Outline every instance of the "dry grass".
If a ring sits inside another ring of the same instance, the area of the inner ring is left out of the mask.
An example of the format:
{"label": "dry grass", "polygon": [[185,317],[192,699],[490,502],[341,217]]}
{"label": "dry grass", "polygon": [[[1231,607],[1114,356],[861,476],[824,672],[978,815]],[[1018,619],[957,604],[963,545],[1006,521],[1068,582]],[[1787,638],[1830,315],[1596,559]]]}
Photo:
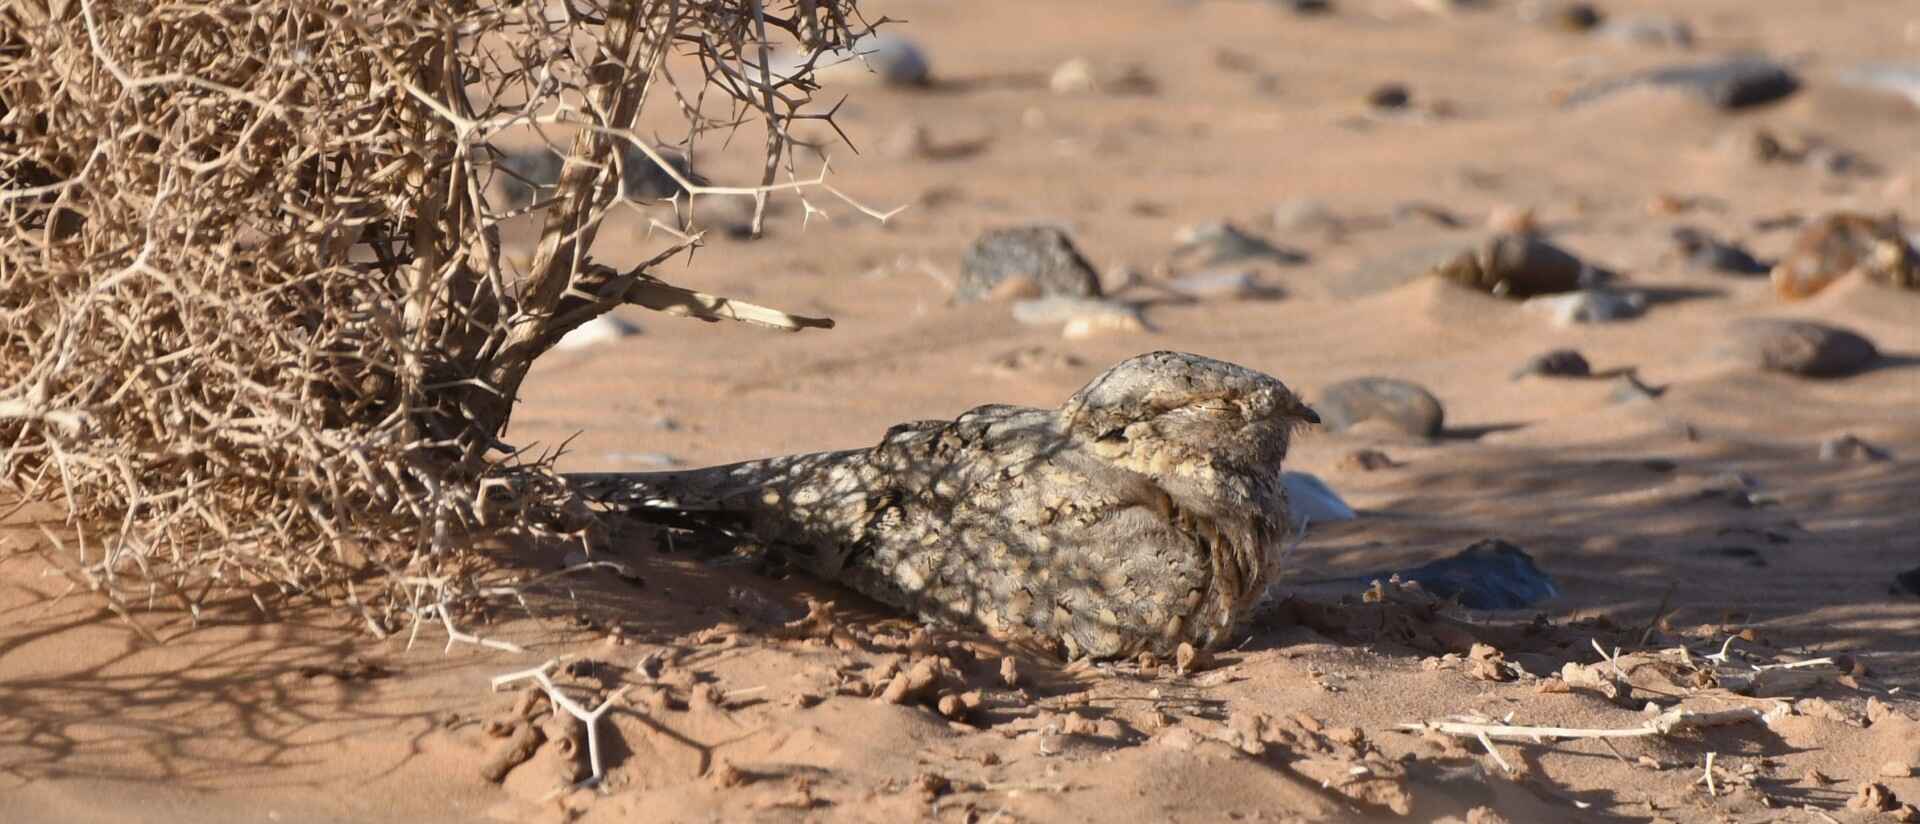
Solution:
{"label": "dry grass", "polygon": [[[594,520],[538,456],[521,455],[498,441],[527,368],[567,331],[624,302],[707,319],[742,319],[784,328],[830,324],[678,289],[638,268],[616,272],[588,256],[603,217],[619,207],[624,143],[671,168],[631,127],[648,104],[680,113],[687,146],[712,130],[761,129],[766,168],[757,186],[688,187],[691,193],[755,197],[820,183],[796,172],[788,125],[815,115],[808,71],[784,77],[766,69],[770,42],[821,57],[870,30],[848,0],[567,2],[400,0],[273,0],[244,4],[0,1],[0,482],[26,499],[63,502],[80,539],[59,543],[62,562],[122,608],[133,597],[169,596],[194,609],[213,596],[321,593],[361,609],[378,632],[399,625],[404,580],[436,580],[439,599],[460,590],[476,532],[590,541]],[[540,213],[543,237],[524,271],[505,261],[497,225],[509,215],[482,195],[498,168],[490,140],[516,130],[546,135],[567,161],[552,195],[521,210]],[[650,266],[688,247],[698,235],[679,224]]]}

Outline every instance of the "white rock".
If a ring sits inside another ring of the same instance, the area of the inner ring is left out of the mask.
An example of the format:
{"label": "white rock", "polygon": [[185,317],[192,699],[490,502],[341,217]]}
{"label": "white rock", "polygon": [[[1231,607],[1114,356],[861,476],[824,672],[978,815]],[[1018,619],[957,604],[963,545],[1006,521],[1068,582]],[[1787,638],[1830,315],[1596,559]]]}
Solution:
{"label": "white rock", "polygon": [[1068,60],[1057,67],[1049,77],[1049,88],[1053,93],[1065,95],[1090,93],[1096,90],[1097,82],[1093,65],[1085,58],[1076,57]]}
{"label": "white rock", "polygon": [[577,350],[615,341],[641,333],[640,327],[631,322],[610,314],[605,314],[586,322],[568,333],[553,346],[554,350]]}
{"label": "white rock", "polygon": [[[856,40],[851,47],[826,54],[814,63],[814,76],[825,83],[842,84],[874,83],[895,86],[924,86],[931,82],[930,61],[924,49],[913,40],[890,32],[880,32]],[[769,66],[771,73],[780,78],[790,77],[804,65],[806,55],[784,52],[773,56]]]}
{"label": "white rock", "polygon": [[1647,304],[1644,293],[1622,293],[1606,289],[1592,288],[1564,294],[1533,297],[1524,302],[1528,309],[1546,313],[1558,325],[1572,325],[1578,323],[1601,323],[1633,318],[1643,313]]}
{"label": "white rock", "polygon": [[1355,511],[1318,477],[1306,472],[1287,471],[1282,473],[1281,479],[1288,496],[1289,510],[1296,523],[1304,519],[1314,522],[1353,521],[1357,516]]}

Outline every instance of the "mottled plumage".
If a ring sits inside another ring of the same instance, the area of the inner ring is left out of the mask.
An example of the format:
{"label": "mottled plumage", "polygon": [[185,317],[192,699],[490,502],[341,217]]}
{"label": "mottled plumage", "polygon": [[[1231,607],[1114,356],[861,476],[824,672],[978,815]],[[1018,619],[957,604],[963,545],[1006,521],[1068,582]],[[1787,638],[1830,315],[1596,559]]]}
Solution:
{"label": "mottled plumage", "polygon": [[591,492],[630,505],[635,513],[728,524],[774,547],[813,573],[934,622],[981,627],[997,635],[1057,640],[1070,656],[1115,657],[1146,651],[1169,654],[1183,641],[1205,647],[1223,644],[1270,581],[1290,525],[1279,470],[1295,426],[1319,419],[1278,380],[1233,364],[1182,353],[1156,352],[1128,359],[1095,378],[1056,411],[988,404],[953,419],[896,425],[873,448],[784,457],[681,472],[584,477]]}

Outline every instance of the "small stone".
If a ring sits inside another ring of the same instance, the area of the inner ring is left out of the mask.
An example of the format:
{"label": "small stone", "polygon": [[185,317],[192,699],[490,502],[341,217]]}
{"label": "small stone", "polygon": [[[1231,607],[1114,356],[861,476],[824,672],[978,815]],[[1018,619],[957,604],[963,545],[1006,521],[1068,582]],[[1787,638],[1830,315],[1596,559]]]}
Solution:
{"label": "small stone", "polygon": [[1906,594],[1920,596],[1920,566],[1900,573],[1895,576],[1898,591]]}
{"label": "small stone", "polygon": [[1652,387],[1642,382],[1636,375],[1630,373],[1615,377],[1607,399],[1613,403],[1621,403],[1656,400],[1665,390]]}
{"label": "small stone", "polygon": [[1718,108],[1732,110],[1773,102],[1793,94],[1801,86],[1798,78],[1784,65],[1759,57],[1739,57],[1726,60],[1655,70],[1646,76],[1646,81],[1654,85],[1681,89]]}
{"label": "small stone", "polygon": [[1844,434],[1823,440],[1819,448],[1819,458],[1823,461],[1862,461],[1875,462],[1888,460],[1891,456],[1883,449],[1868,443],[1851,434]]}
{"label": "small stone", "polygon": [[1425,388],[1410,382],[1382,377],[1366,377],[1341,382],[1326,388],[1313,407],[1330,431],[1343,431],[1364,421],[1380,421],[1406,434],[1432,438],[1441,431],[1444,420],[1444,410],[1438,399]]}
{"label": "small stone", "polygon": [[1175,661],[1175,671],[1182,675],[1188,675],[1206,669],[1212,665],[1211,655],[1204,650],[1197,648],[1189,642],[1182,642],[1176,650]]}
{"label": "small stone", "polygon": [[1851,86],[1885,92],[1906,97],[1916,106],[1920,106],[1920,63],[1902,64],[1870,64],[1860,66],[1840,74],[1840,81]]}
{"label": "small stone", "polygon": [[1054,296],[1040,299],[1018,301],[1013,306],[1013,317],[1023,324],[1041,326],[1063,323],[1062,336],[1067,339],[1078,339],[1109,333],[1137,333],[1149,331],[1136,306],[1111,301],[1063,296]]}
{"label": "small stone", "polygon": [[1515,380],[1528,376],[1585,378],[1591,376],[1592,372],[1590,364],[1579,351],[1570,349],[1556,349],[1532,357],[1521,367],[1512,374],[1511,378]]}
{"label": "small stone", "polygon": [[1575,33],[1589,32],[1604,21],[1605,15],[1592,4],[1583,2],[1560,2],[1536,0],[1526,0],[1516,8],[1521,21]]}
{"label": "small stone", "polygon": [[1667,49],[1689,49],[1693,47],[1695,39],[1692,29],[1684,20],[1668,15],[1647,14],[1609,20],[1597,25],[1592,33],[1597,37],[1624,44]]}
{"label": "small stone", "polygon": [[1009,688],[1018,688],[1020,680],[1020,675],[1016,658],[1009,656],[1001,658],[999,672],[1002,682]]}
{"label": "small stone", "polygon": [[1879,769],[1879,775],[1883,777],[1898,778],[1905,778],[1913,776],[1913,768],[1908,762],[1897,760],[1884,763]]}
{"label": "small stone", "polygon": [[[887,30],[858,38],[851,46],[827,53],[815,63],[815,78],[828,84],[880,84],[889,86],[912,88],[929,86],[932,81],[930,60],[925,49],[914,40]],[[806,56],[788,53],[774,59],[772,70],[776,77],[791,77],[806,60]]]}
{"label": "small stone", "polygon": [[1279,297],[1282,292],[1276,287],[1261,283],[1256,272],[1241,270],[1237,271],[1206,271],[1179,276],[1166,281],[1165,286],[1176,293],[1197,299],[1267,299]]}
{"label": "small stone", "polygon": [[1618,292],[1608,289],[1596,288],[1582,290],[1568,294],[1533,297],[1524,302],[1528,308],[1546,313],[1557,325],[1567,326],[1582,323],[1603,323],[1639,317],[1644,311],[1646,304],[1645,294],[1636,292]]}
{"label": "small stone", "polygon": [[682,179],[697,186],[707,184],[707,180],[693,171],[691,159],[683,153],[670,150],[657,150],[673,171],[671,175],[652,158],[632,144],[623,142],[620,147],[622,167],[622,196],[634,200],[664,200],[681,194],[686,189],[672,176],[676,174]]}
{"label": "small stone", "polygon": [[1671,230],[1671,237],[1687,266],[1697,269],[1739,275],[1768,274],[1770,267],[1759,261],[1743,248],[1735,244],[1726,243],[1703,230],[1688,226],[1680,226]]}
{"label": "small stone", "polygon": [[1392,215],[1393,220],[1397,223],[1419,221],[1450,229],[1463,228],[1467,223],[1441,205],[1423,201],[1403,201],[1395,204]]}
{"label": "small stone", "polygon": [[1179,246],[1176,253],[1184,255],[1201,254],[1201,265],[1216,266],[1248,260],[1267,260],[1289,265],[1307,262],[1308,256],[1295,250],[1283,249],[1231,223],[1222,221],[1185,227],[1176,233],[1175,239]]}
{"label": "small stone", "polygon": [[1900,807],[1900,801],[1888,787],[1877,782],[1867,782],[1860,785],[1855,795],[1847,803],[1847,809],[1862,812],[1890,812]]}
{"label": "small stone", "polygon": [[1787,253],[1772,270],[1771,276],[1776,292],[1784,299],[1799,299],[1815,294],[1842,277],[1855,273],[1881,284],[1912,290],[1920,290],[1920,251],[1916,251],[1902,231],[1896,218],[1877,219],[1866,215],[1845,212],[1826,215],[1803,229]]}
{"label": "small stone", "polygon": [[1272,214],[1272,227],[1285,231],[1337,230],[1341,222],[1338,216],[1322,201],[1309,198],[1293,198],[1276,205]]}
{"label": "small stone", "polygon": [[1857,373],[1879,359],[1879,353],[1871,341],[1852,331],[1809,321],[1766,318],[1742,318],[1729,325],[1726,337],[1712,352],[1719,357],[1752,368],[1811,377],[1837,377]]}
{"label": "small stone", "polygon": [[979,237],[965,255],[955,299],[962,302],[982,301],[1009,281],[1028,280],[1042,296],[1061,295],[1098,298],[1101,294],[1098,273],[1081,254],[1063,228],[1045,225],[1029,225],[990,230]]}
{"label": "small stone", "polygon": [[1533,235],[1498,233],[1474,248],[1460,252],[1429,270],[1430,274],[1497,296],[1522,298],[1573,291],[1588,286],[1596,286],[1610,278],[1612,273],[1587,263],[1568,252]]}
{"label": "small stone", "polygon": [[1281,474],[1282,487],[1287,491],[1290,514],[1297,524],[1345,521],[1356,519],[1357,514],[1344,500],[1319,478],[1309,473],[1293,471],[1286,471]]}
{"label": "small stone", "polygon": [[1399,83],[1387,83],[1376,87],[1366,95],[1366,102],[1371,106],[1377,109],[1390,110],[1401,110],[1407,108],[1411,103],[1411,92],[1406,85]]}
{"label": "small stone", "polygon": [[1320,14],[1330,12],[1333,8],[1332,0],[1269,0],[1272,4],[1288,10],[1300,15]]}
{"label": "small stone", "polygon": [[1094,68],[1091,62],[1085,58],[1075,57],[1060,64],[1049,76],[1048,87],[1054,94],[1069,95],[1092,93],[1097,87]]}
{"label": "small stone", "polygon": [[1375,449],[1357,449],[1344,456],[1341,462],[1341,467],[1348,469],[1357,469],[1361,471],[1376,471],[1400,466],[1392,458],[1382,451]]}

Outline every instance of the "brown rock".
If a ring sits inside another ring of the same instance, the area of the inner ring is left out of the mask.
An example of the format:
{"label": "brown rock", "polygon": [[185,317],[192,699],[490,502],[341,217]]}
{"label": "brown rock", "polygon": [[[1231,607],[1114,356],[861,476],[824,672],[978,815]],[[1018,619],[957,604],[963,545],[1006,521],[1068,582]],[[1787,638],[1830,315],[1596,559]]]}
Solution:
{"label": "brown rock", "polygon": [[1504,297],[1522,298],[1573,291],[1605,277],[1604,271],[1591,266],[1565,250],[1531,234],[1497,233],[1474,248],[1463,251],[1432,269],[1429,273],[1477,290]]}
{"label": "brown rock", "polygon": [[1858,372],[1879,358],[1878,350],[1870,340],[1850,330],[1807,321],[1772,318],[1742,318],[1729,325],[1726,337],[1714,350],[1717,356],[1754,368],[1812,377],[1838,377]]}
{"label": "brown rock", "polygon": [[1804,228],[1788,252],[1772,270],[1771,277],[1777,293],[1784,299],[1799,299],[1815,294],[1836,280],[1856,272],[1876,282],[1905,289],[1920,290],[1920,254],[1908,242],[1896,217],[1876,218],[1861,214],[1844,212],[1826,215]]}
{"label": "brown rock", "polygon": [[[977,301],[991,296],[1004,298],[1036,290],[1046,296],[1100,297],[1101,290],[1098,274],[1074,245],[1069,235],[1061,228],[1044,225],[1030,225],[990,230],[980,236],[966,254],[954,298],[963,302]],[[1031,286],[1001,286],[1017,280],[1030,281]]]}
{"label": "brown rock", "polygon": [[1425,388],[1411,382],[1387,378],[1366,377],[1341,382],[1326,388],[1313,407],[1327,428],[1334,431],[1343,431],[1365,421],[1380,421],[1403,433],[1430,438],[1440,432],[1444,423],[1444,410],[1437,398]]}

